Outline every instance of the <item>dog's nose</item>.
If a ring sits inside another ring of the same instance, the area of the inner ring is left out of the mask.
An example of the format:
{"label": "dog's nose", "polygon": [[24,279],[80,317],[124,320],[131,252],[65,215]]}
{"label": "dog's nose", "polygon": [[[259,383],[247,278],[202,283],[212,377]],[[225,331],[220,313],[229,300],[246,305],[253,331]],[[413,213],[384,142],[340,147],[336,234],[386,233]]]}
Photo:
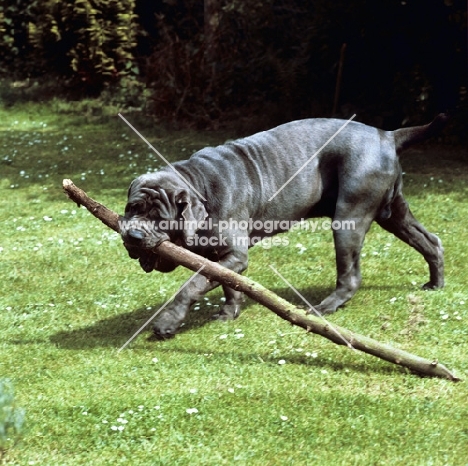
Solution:
{"label": "dog's nose", "polygon": [[145,237],[145,233],[143,231],[134,229],[130,229],[128,232],[128,234],[131,238],[139,240],[143,239]]}

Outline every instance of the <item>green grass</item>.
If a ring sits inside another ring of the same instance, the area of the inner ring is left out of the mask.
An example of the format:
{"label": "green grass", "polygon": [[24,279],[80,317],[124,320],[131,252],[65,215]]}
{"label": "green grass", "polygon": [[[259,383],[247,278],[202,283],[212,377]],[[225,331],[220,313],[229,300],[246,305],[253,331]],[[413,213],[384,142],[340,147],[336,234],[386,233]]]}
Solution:
{"label": "green grass", "polygon": [[[220,303],[221,293],[215,290],[192,312],[181,333],[172,341],[156,342],[145,331],[119,354],[117,349],[171,296],[191,273],[181,268],[170,274],[146,274],[127,255],[118,236],[66,199],[61,188],[62,178],[71,178],[91,196],[122,213],[128,185],[135,176],[162,165],[153,152],[117,117],[80,116],[61,102],[41,106],[26,103],[0,112],[0,189],[2,200],[0,207],[0,375],[14,382],[17,406],[27,410],[23,438],[3,459],[8,465],[232,465],[468,465],[468,392],[465,382],[456,384],[441,379],[421,378],[381,360],[337,346],[318,336],[308,335],[250,300],[238,320],[228,323],[209,321]],[[468,183],[466,150],[432,146],[415,150],[404,157],[406,195],[417,218],[444,241],[446,257],[446,288],[426,293],[419,289],[429,276],[421,255],[375,226],[367,236],[362,260],[363,286],[347,306],[329,318],[332,322],[423,356],[440,360],[464,380],[468,379],[468,308],[467,197]],[[270,262],[314,303],[329,294],[335,282],[334,253],[330,232],[297,232],[289,234],[290,246],[266,251],[256,246],[251,252],[247,275],[299,305],[297,297],[269,269]],[[188,157],[196,149],[223,141],[233,134],[170,132],[129,116],[156,147],[172,160]]]}

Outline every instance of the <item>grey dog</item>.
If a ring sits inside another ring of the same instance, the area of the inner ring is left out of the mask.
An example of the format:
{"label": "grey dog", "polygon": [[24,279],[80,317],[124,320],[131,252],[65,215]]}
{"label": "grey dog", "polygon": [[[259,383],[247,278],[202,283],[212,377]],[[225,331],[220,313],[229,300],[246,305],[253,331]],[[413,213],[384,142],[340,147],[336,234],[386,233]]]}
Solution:
{"label": "grey dog", "polygon": [[[429,125],[385,131],[359,123],[333,119],[309,119],[290,122],[269,130],[213,148],[202,149],[187,159],[153,173],[139,176],[130,185],[121,236],[131,258],[138,259],[144,271],[171,272],[178,264],[163,259],[151,250],[165,240],[169,240],[241,274],[248,266],[248,248],[257,240],[284,231],[286,225],[302,219],[325,216],[342,223],[352,221],[355,229],[334,229],[333,234],[336,253],[337,282],[335,290],[315,308],[322,314],[333,313],[353,296],[361,284],[360,255],[365,235],[374,221],[422,254],[429,266],[429,281],[424,288],[443,287],[443,249],[439,237],[430,233],[414,218],[402,193],[402,174],[399,156],[404,149],[437,133],[446,124],[447,115],[441,113]],[[163,339],[174,335],[194,303],[219,284],[199,275],[182,289],[153,324],[154,333]],[[216,318],[224,321],[238,317],[243,294],[224,286],[225,302]],[[273,220],[277,228],[267,230],[254,227]]]}

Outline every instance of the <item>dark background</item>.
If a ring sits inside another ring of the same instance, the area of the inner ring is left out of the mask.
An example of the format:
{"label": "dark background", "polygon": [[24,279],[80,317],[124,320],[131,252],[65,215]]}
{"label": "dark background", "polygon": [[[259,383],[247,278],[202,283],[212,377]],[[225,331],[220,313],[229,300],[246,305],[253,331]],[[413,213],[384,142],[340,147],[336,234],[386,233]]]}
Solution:
{"label": "dark background", "polygon": [[[47,1],[3,0],[0,5],[0,75],[3,83],[1,97],[7,105],[20,98],[44,100],[60,94],[69,99],[99,97],[105,102],[144,112],[159,119],[206,128],[234,121],[243,121],[254,126],[267,126],[298,118],[322,116],[350,117],[355,112],[359,120],[387,129],[426,122],[440,111],[451,110],[460,115],[457,132],[462,136],[466,132],[467,86],[467,4],[465,0],[365,0],[339,1],[205,0],[101,0]],[[339,86],[337,80],[340,63],[342,72]]]}

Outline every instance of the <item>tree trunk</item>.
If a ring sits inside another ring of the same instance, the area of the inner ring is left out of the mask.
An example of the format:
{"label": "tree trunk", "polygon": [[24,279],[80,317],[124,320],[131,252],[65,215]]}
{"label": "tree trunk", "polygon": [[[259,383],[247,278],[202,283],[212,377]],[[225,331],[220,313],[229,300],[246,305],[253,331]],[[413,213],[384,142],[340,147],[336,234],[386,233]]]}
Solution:
{"label": "tree trunk", "polygon": [[217,108],[216,70],[217,54],[217,46],[220,9],[219,0],[204,0],[204,57],[206,78],[207,82],[206,91],[207,96],[210,96]]}
{"label": "tree trunk", "polygon": [[[154,252],[183,266],[195,271],[204,266],[200,273],[213,281],[217,281],[234,289],[241,291],[254,300],[271,310],[280,317],[310,332],[320,335],[339,345],[346,345],[352,349],[359,350],[387,361],[407,368],[419,374],[446,378],[455,382],[461,380],[436,360],[429,360],[379,342],[371,338],[357,334],[345,328],[334,325],[321,318],[305,314],[305,311],[298,308],[261,285],[244,276],[238,274],[187,250],[166,241],[156,248]],[[79,205],[83,205],[96,217],[114,231],[119,232],[119,215],[99,203],[88,197],[86,193],[74,185],[71,180],[63,180],[63,186],[69,198]]]}
{"label": "tree trunk", "polygon": [[216,59],[216,49],[217,35],[219,23],[219,4],[218,0],[204,0],[204,32],[205,54],[207,65],[212,66]]}

